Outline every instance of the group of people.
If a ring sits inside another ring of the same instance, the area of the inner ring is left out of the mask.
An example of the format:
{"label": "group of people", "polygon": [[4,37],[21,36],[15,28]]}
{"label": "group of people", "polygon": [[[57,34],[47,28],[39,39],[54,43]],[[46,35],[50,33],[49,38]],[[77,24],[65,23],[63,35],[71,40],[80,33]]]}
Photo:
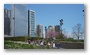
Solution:
{"label": "group of people", "polygon": [[60,43],[58,42],[51,42],[47,41],[47,42],[40,40],[33,40],[35,41],[28,40],[28,43],[31,44],[36,44],[38,46],[46,46],[48,48],[59,49],[60,47]]}
{"label": "group of people", "polygon": [[59,50],[60,46],[60,43],[58,42],[53,42],[53,48],[58,48]]}

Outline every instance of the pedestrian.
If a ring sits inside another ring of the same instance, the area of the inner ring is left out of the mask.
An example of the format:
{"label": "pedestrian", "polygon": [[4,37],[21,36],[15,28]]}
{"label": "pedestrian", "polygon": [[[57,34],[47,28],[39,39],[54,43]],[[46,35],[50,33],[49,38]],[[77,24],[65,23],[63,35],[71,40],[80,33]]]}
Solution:
{"label": "pedestrian", "polygon": [[53,48],[55,48],[55,42],[53,42]]}
{"label": "pedestrian", "polygon": [[39,46],[38,40],[36,43],[36,46]]}
{"label": "pedestrian", "polygon": [[31,44],[34,44],[34,41],[31,41]]}
{"label": "pedestrian", "polygon": [[55,46],[57,49],[57,42],[55,42]]}
{"label": "pedestrian", "polygon": [[29,45],[31,42],[31,40],[28,40]]}
{"label": "pedestrian", "polygon": [[60,43],[57,43],[57,47],[59,50],[60,46]]}
{"label": "pedestrian", "polygon": [[50,42],[47,42],[47,48],[50,48]]}
{"label": "pedestrian", "polygon": [[40,43],[41,47],[43,45],[43,41],[41,41]]}

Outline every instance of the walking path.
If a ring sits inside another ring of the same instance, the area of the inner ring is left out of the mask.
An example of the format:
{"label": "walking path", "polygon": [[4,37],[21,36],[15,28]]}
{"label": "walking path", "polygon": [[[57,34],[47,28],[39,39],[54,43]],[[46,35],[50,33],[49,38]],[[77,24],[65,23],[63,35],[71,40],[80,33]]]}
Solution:
{"label": "walking path", "polygon": [[28,42],[24,42],[18,41],[12,41],[15,43],[27,44],[30,44]]}

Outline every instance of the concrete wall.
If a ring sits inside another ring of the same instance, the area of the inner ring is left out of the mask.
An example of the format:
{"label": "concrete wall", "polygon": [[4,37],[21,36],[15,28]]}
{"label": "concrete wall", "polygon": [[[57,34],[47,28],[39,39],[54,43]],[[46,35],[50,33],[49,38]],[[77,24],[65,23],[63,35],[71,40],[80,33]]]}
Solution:
{"label": "concrete wall", "polygon": [[75,42],[61,42],[61,47],[67,49],[84,49],[84,43],[80,43],[79,41],[79,43]]}

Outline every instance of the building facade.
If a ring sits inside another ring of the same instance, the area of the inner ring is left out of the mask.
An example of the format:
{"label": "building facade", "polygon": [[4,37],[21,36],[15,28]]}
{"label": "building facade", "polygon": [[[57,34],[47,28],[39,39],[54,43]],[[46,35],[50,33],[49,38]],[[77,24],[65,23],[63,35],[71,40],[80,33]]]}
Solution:
{"label": "building facade", "polygon": [[51,37],[47,35],[48,34],[55,32],[55,30],[54,26],[50,26],[52,25],[48,26],[47,31],[46,37],[46,38],[50,38]]}
{"label": "building facade", "polygon": [[55,28],[55,32],[60,32],[60,25],[56,25]]}
{"label": "building facade", "polygon": [[10,36],[11,34],[10,35],[11,31],[10,27],[11,21],[11,10],[4,9],[4,36]]}
{"label": "building facade", "polygon": [[54,26],[50,26],[52,25],[48,26],[47,32],[54,32],[55,31]]}
{"label": "building facade", "polygon": [[11,36],[27,36],[28,34],[28,14],[26,5],[22,4],[11,4]]}
{"label": "building facade", "polygon": [[28,10],[28,36],[34,37],[35,35],[35,11],[31,10]]}
{"label": "building facade", "polygon": [[40,23],[38,26],[37,24],[37,31],[36,32],[38,37],[43,37],[43,27]]}

